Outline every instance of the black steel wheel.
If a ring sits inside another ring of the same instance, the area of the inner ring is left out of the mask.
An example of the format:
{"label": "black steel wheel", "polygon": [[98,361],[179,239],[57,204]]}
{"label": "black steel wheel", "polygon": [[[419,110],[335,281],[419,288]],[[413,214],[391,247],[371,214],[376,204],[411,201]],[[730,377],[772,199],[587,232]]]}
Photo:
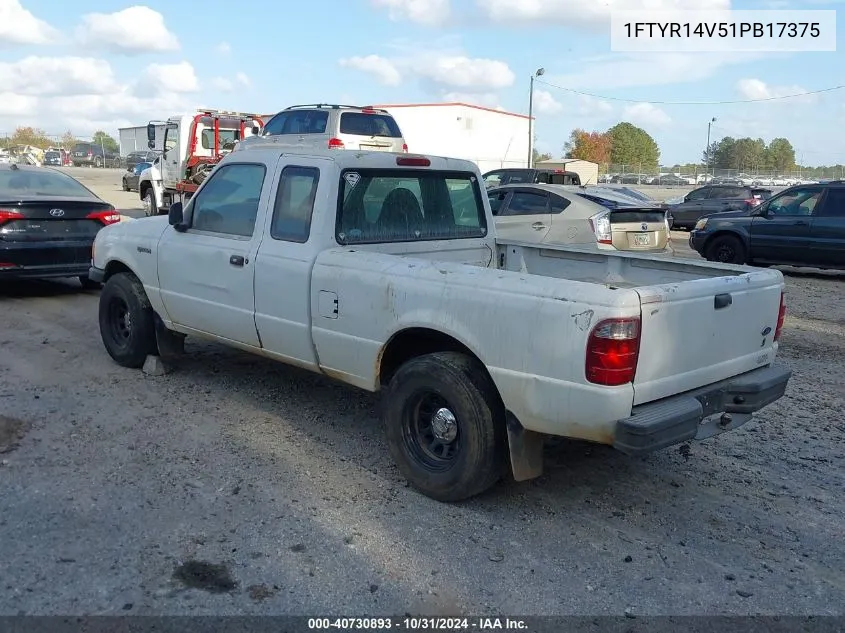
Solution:
{"label": "black steel wheel", "polygon": [[474,496],[490,488],[503,474],[506,464],[507,453],[504,409],[497,392],[484,367],[476,360],[460,353],[440,352],[414,358],[402,365],[393,376],[384,394],[383,416],[389,448],[398,468],[412,486],[427,496],[440,501],[457,501]]}
{"label": "black steel wheel", "polygon": [[147,356],[157,352],[154,324],[154,315],[141,283],[132,273],[119,273],[108,279],[100,295],[99,310],[99,322],[101,337],[108,353],[117,363],[125,367],[136,368],[143,366]]}
{"label": "black steel wheel", "polygon": [[706,249],[706,258],[710,261],[734,264],[744,264],[746,260],[745,248],[742,242],[739,238],[732,235],[719,235],[712,239]]}

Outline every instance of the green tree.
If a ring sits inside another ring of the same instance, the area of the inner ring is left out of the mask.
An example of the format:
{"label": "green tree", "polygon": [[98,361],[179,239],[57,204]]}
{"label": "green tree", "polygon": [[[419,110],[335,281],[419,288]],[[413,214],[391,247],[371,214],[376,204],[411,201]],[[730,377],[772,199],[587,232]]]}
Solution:
{"label": "green tree", "polygon": [[10,146],[19,145],[24,145],[36,147],[41,149],[45,149],[51,146],[52,142],[44,130],[31,127],[18,127],[15,131],[10,141]]}
{"label": "green tree", "polygon": [[786,172],[795,169],[795,151],[790,141],[785,138],[776,138],[771,141],[766,149],[766,161],[768,166],[778,172]]}
{"label": "green tree", "polygon": [[[714,158],[719,147],[720,142],[716,141],[712,141],[710,145],[709,150],[709,162],[712,168],[714,164]],[[708,164],[708,148],[705,148],[702,152],[701,164],[706,165]]]}
{"label": "green tree", "polygon": [[611,162],[617,164],[632,165],[639,169],[656,168],[659,163],[660,150],[656,142],[645,130],[627,122],[622,122],[609,129],[606,133],[610,137],[611,147]]}
{"label": "green tree", "polygon": [[115,152],[119,150],[119,144],[115,139],[102,130],[97,130],[93,136],[93,142],[97,145],[102,145],[104,149]]}
{"label": "green tree", "polygon": [[533,148],[533,163],[535,164],[540,161],[551,160],[553,156],[549,153],[541,153],[535,148]]}

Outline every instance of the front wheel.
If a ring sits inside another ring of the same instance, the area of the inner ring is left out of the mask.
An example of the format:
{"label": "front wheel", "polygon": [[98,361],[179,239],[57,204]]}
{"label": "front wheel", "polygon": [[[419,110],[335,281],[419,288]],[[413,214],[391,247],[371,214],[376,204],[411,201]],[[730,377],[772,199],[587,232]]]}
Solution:
{"label": "front wheel", "polygon": [[450,352],[441,352],[414,358],[401,366],[391,380],[384,397],[383,416],[389,449],[400,471],[412,486],[427,496],[439,501],[457,501],[477,495],[491,487],[502,476],[506,462],[506,436],[503,407],[494,386],[479,363],[466,355]]}
{"label": "front wheel", "polygon": [[707,260],[724,263],[737,264],[744,264],[746,260],[745,249],[743,244],[740,239],[732,235],[722,235],[714,238],[707,247],[705,251]]}
{"label": "front wheel", "polygon": [[125,179],[122,180],[122,185],[123,191],[127,192],[130,191],[130,188]]}
{"label": "front wheel", "polygon": [[154,322],[154,314],[141,282],[132,273],[118,273],[109,278],[102,290],[99,305],[99,324],[101,337],[108,353],[117,363],[125,367],[134,368],[142,367],[148,355],[155,354],[157,349]]}
{"label": "front wheel", "polygon": [[143,203],[144,213],[146,217],[152,217],[158,215],[158,210],[153,191],[150,187],[146,192],[143,198]]}

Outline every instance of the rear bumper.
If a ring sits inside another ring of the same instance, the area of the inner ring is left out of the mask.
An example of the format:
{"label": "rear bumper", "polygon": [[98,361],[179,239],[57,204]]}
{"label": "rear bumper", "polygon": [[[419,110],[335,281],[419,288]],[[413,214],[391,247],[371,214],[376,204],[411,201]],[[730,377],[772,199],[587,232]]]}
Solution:
{"label": "rear bumper", "polygon": [[90,263],[92,240],[54,242],[53,241],[35,242],[0,242],[0,279],[19,278],[25,277],[32,278],[65,277],[82,276],[87,275]]}
{"label": "rear bumper", "polygon": [[631,416],[617,422],[613,447],[628,455],[641,455],[694,439],[701,439],[735,429],[751,419],[753,412],[758,411],[783,396],[792,372],[786,368],[770,365],[676,396],[634,407]]}

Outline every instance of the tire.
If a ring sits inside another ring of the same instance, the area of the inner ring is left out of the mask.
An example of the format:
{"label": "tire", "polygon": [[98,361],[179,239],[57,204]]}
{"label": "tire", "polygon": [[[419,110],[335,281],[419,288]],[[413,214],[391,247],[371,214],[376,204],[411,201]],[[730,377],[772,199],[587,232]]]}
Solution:
{"label": "tire", "polygon": [[97,156],[94,160],[94,167],[99,168],[103,166],[103,160],[101,157]]}
{"label": "tire", "polygon": [[125,179],[122,179],[122,185],[123,191],[127,192],[130,191],[130,187],[127,184]]}
{"label": "tire", "polygon": [[101,288],[102,284],[98,282],[92,280],[87,276],[83,275],[78,277],[78,279],[83,289],[88,290],[97,290]]}
{"label": "tire", "polygon": [[146,217],[151,217],[156,216],[159,214],[154,194],[152,189],[150,186],[147,190],[143,199],[144,203],[144,212]]}
{"label": "tire", "polygon": [[142,367],[148,355],[157,353],[153,311],[140,281],[130,273],[118,273],[108,279],[101,293],[99,305],[99,326],[102,339],[108,353],[119,365],[130,368],[138,368]]}
{"label": "tire", "polygon": [[705,249],[706,260],[724,263],[737,264],[746,264],[746,258],[745,247],[740,239],[732,235],[721,235],[712,239]]}
{"label": "tire", "polygon": [[[391,380],[385,392],[382,413],[390,452],[400,471],[413,487],[430,498],[446,502],[459,501],[480,494],[494,485],[503,474],[506,466],[506,431],[503,405],[483,366],[466,355],[452,352],[442,352],[416,357],[401,366]],[[438,443],[434,435],[437,414],[446,410],[439,418],[439,437],[448,441]]]}

